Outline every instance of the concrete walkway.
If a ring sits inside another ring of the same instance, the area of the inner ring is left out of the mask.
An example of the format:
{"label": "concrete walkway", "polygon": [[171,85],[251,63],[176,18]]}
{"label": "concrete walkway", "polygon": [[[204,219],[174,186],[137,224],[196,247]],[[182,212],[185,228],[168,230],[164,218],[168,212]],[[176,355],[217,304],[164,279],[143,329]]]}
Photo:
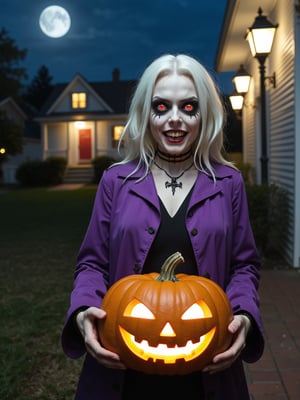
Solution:
{"label": "concrete walkway", "polygon": [[300,271],[296,270],[262,270],[261,275],[260,298],[261,296],[261,310],[264,323],[266,342],[265,351],[263,356],[256,364],[245,364],[246,371],[252,400],[300,400]]}
{"label": "concrete walkway", "polygon": [[82,184],[75,184],[69,183],[67,184],[61,184],[54,186],[52,186],[47,190],[52,191],[64,191],[77,190],[86,185]]}

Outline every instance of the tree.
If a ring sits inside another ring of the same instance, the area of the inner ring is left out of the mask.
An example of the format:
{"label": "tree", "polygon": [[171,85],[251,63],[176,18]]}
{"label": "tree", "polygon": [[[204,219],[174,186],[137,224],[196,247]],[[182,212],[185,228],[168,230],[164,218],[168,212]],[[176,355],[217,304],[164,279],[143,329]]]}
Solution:
{"label": "tree", "polygon": [[27,54],[27,49],[20,50],[16,45],[14,40],[10,38],[7,31],[3,27],[0,31],[0,96],[3,97],[11,96],[16,98],[19,94],[20,90],[22,86],[21,79],[27,79],[26,69],[19,66],[20,61],[24,60]]}
{"label": "tree", "polygon": [[46,66],[42,65],[39,69],[36,76],[35,76],[30,84],[25,91],[24,98],[26,102],[33,106],[36,110],[40,110],[46,99],[49,95],[53,88],[51,82],[53,78],[50,74],[48,69]]}

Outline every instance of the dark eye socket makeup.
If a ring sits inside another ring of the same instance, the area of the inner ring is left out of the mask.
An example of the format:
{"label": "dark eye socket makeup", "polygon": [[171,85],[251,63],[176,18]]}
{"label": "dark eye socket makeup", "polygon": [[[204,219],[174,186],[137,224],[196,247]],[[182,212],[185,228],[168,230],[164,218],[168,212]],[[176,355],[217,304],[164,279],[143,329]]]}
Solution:
{"label": "dark eye socket makeup", "polygon": [[[197,98],[192,98],[190,99],[186,99],[180,102],[179,110],[180,110],[184,113],[189,116],[195,116],[199,111],[199,103]],[[152,101],[152,110],[154,114],[155,115],[159,116],[163,115],[169,111],[172,107],[172,103],[164,99],[158,98],[154,98]]]}

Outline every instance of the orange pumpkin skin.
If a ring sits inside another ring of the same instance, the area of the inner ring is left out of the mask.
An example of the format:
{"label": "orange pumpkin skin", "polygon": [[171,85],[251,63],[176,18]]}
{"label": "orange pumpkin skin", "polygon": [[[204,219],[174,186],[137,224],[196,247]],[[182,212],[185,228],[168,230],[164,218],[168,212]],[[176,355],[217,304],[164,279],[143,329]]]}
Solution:
{"label": "orange pumpkin skin", "polygon": [[[165,375],[186,374],[202,369],[209,364],[214,356],[228,348],[233,337],[228,331],[228,326],[233,317],[230,304],[223,290],[214,282],[204,277],[181,274],[174,276],[174,270],[177,265],[184,261],[182,255],[178,252],[167,259],[162,268],[161,274],[155,273],[140,275],[130,275],[116,282],[107,292],[100,307],[107,312],[106,318],[99,321],[98,328],[99,337],[104,347],[118,354],[127,367],[147,373]],[[191,314],[196,310],[196,318]],[[144,312],[142,319],[140,312]]]}

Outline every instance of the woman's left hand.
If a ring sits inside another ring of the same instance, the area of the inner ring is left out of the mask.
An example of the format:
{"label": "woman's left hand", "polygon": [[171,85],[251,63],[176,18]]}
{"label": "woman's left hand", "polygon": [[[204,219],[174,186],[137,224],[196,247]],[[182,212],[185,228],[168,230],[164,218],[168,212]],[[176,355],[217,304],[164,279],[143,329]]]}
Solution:
{"label": "woman's left hand", "polygon": [[219,372],[228,368],[235,362],[242,352],[246,345],[246,341],[247,335],[251,327],[251,322],[249,318],[243,314],[235,315],[233,319],[228,328],[229,332],[233,334],[233,341],[231,345],[225,352],[217,354],[213,359],[211,364],[204,368],[202,372],[214,373]]}

